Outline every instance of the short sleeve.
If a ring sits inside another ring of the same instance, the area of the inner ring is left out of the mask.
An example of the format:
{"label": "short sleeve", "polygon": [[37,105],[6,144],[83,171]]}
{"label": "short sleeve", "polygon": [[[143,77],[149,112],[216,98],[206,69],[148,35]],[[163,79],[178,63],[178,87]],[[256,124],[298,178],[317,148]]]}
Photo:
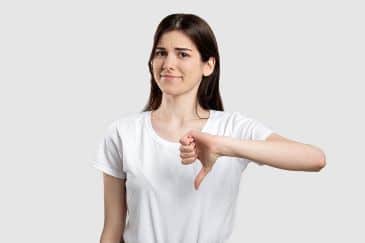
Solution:
{"label": "short sleeve", "polygon": [[[268,125],[261,122],[254,118],[245,115],[238,112],[237,111],[234,115],[233,122],[233,133],[234,137],[246,140],[259,140],[264,141],[270,135],[275,131]],[[246,159],[244,159],[248,162],[254,162],[259,165],[263,165],[263,164],[253,161]]]}
{"label": "short sleeve", "polygon": [[122,179],[126,178],[126,174],[123,170],[123,157],[122,144],[122,140],[117,128],[117,122],[112,122],[114,123],[110,124],[99,145],[96,156],[96,160],[93,165],[97,169],[109,175]]}

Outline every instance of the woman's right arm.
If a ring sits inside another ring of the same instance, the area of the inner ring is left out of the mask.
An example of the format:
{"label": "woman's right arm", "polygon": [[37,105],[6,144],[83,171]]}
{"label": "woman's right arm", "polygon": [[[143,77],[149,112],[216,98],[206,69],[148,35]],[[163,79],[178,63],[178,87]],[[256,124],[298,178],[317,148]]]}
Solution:
{"label": "woman's right arm", "polygon": [[107,174],[103,173],[104,191],[104,225],[102,233],[100,239],[100,243],[124,243],[122,238],[124,230],[127,213],[126,195],[125,184],[125,179],[121,179],[111,176]]}

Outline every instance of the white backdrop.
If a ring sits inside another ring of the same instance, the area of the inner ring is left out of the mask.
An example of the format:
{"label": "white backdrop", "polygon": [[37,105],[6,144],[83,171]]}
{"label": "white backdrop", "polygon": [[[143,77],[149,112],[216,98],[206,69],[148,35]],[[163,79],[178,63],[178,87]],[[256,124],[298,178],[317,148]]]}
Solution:
{"label": "white backdrop", "polygon": [[103,223],[102,177],[100,172],[91,166],[96,154],[97,146],[108,124],[125,113],[141,111],[147,101],[149,89],[149,77],[147,62],[155,29],[162,18],[169,14],[179,12],[198,14],[207,21],[215,33],[219,45],[222,64],[220,86],[225,109],[229,111],[238,111],[248,114],[273,128],[278,133],[289,138],[318,146],[326,152],[327,166],[319,173],[285,171],[266,166],[260,167],[251,164],[243,174],[235,227],[228,243],[248,242],[252,243],[273,242],[291,243],[326,242],[365,242],[363,231],[365,217],[364,180],[365,163],[363,155],[364,119],[363,96],[365,73],[364,5],[352,0],[342,1],[317,0],[301,1],[248,1],[235,3],[203,1],[158,1],[122,3],[122,1],[11,1],[0,2],[0,103],[1,113],[0,140],[1,156],[0,185],[1,196],[0,219],[1,229],[0,242],[98,242]]}

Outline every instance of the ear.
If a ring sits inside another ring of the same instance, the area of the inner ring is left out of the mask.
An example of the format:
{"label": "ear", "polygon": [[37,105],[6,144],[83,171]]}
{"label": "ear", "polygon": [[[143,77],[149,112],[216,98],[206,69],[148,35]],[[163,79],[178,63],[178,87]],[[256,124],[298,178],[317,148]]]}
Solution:
{"label": "ear", "polygon": [[203,72],[203,74],[205,77],[211,75],[213,73],[215,65],[215,59],[214,57],[210,57],[208,61],[204,63]]}

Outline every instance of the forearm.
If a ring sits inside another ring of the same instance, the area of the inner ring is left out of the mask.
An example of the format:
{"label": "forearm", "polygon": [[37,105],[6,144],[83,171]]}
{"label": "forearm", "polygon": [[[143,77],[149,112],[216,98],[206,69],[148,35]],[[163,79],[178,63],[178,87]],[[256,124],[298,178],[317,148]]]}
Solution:
{"label": "forearm", "polygon": [[103,240],[99,242],[102,243],[125,243],[124,240],[117,241],[109,240]]}
{"label": "forearm", "polygon": [[224,136],[220,136],[217,141],[217,150],[219,155],[226,156],[237,157],[244,158],[281,169],[307,171],[318,171],[325,166],[325,159],[324,154],[320,149],[313,146],[296,142],[276,141],[242,140]]}
{"label": "forearm", "polygon": [[120,239],[121,240],[116,239],[112,239],[104,237],[101,237],[100,242],[101,243],[124,243],[124,240]]}
{"label": "forearm", "polygon": [[125,243],[124,240],[119,241],[111,240],[101,240],[100,243]]}
{"label": "forearm", "polygon": [[119,240],[105,239],[101,238],[100,241],[100,243],[125,243],[123,239]]}
{"label": "forearm", "polygon": [[124,243],[124,240],[122,239],[123,231],[119,230],[122,228],[120,227],[113,229],[105,227],[104,228],[100,238],[100,243]]}

